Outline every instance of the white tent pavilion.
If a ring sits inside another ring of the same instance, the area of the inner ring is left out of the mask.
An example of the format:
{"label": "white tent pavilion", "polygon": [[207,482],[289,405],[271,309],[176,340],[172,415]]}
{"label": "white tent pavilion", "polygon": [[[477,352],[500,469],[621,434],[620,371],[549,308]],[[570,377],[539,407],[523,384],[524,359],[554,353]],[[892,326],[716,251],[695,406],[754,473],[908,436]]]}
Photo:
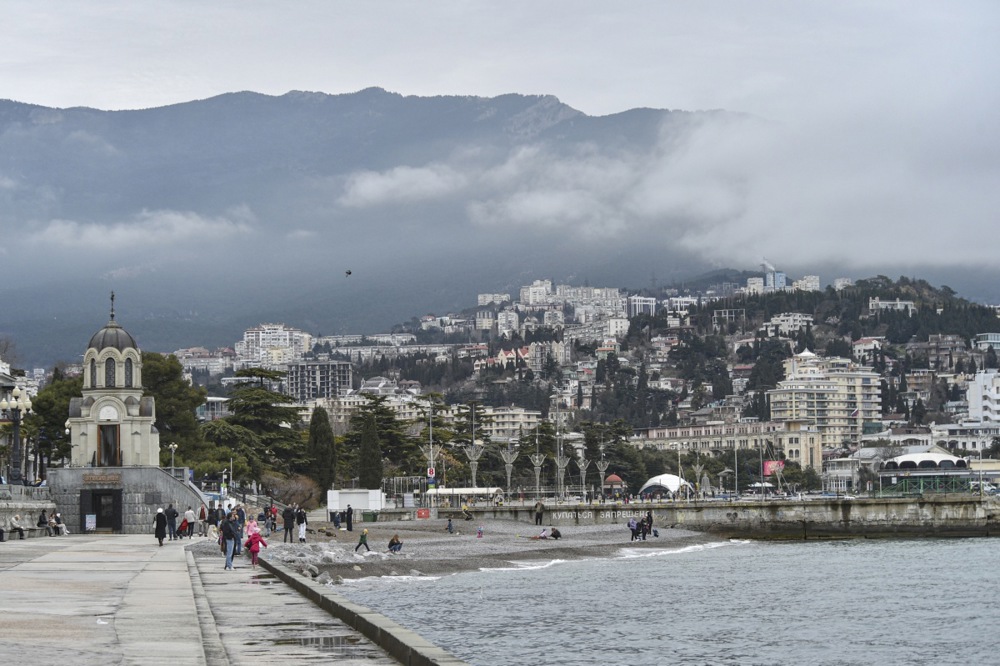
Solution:
{"label": "white tent pavilion", "polygon": [[666,489],[675,494],[680,488],[683,485],[693,489],[693,485],[676,475],[667,473],[656,476],[651,478],[644,483],[638,494],[641,495],[646,492],[658,487]]}

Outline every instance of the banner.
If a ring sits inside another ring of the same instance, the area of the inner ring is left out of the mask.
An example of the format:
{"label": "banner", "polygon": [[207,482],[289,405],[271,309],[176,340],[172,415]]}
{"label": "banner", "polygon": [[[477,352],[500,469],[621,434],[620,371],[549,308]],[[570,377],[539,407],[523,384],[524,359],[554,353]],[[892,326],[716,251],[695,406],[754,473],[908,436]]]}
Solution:
{"label": "banner", "polygon": [[784,461],[780,460],[766,460],[764,463],[764,476],[771,476],[775,473],[781,473],[784,467]]}

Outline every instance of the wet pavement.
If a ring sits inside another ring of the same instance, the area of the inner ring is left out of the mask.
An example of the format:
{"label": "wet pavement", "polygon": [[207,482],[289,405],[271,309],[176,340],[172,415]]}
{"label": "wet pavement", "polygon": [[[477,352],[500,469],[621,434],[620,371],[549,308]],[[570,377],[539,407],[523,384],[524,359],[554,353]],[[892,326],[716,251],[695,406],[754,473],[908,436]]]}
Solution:
{"label": "wet pavement", "polygon": [[74,535],[56,538],[37,538],[0,543],[0,663],[115,664],[245,664],[278,661],[289,664],[335,661],[339,663],[396,664],[384,651],[280,582],[262,569],[252,570],[248,562],[240,560],[235,571],[223,571],[221,559],[196,559],[184,549],[184,542],[167,542],[160,548],[151,536],[111,535]]}
{"label": "wet pavement", "polygon": [[398,664],[380,648],[300,595],[262,568],[252,569],[246,561],[238,558],[235,571],[224,571],[221,560],[197,558],[196,563],[205,595],[211,607],[216,628],[230,662],[234,664],[246,664],[280,660],[284,664],[334,661],[338,664]]}

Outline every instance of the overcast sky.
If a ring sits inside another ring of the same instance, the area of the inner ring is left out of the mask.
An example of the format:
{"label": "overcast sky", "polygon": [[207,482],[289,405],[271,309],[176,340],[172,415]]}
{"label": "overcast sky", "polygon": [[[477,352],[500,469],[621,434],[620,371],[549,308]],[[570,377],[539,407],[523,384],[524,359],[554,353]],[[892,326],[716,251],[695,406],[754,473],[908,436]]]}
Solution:
{"label": "overcast sky", "polygon": [[[607,188],[606,205],[652,221],[668,216],[693,220],[676,241],[714,262],[749,269],[765,254],[777,263],[837,262],[862,268],[888,262],[938,265],[997,265],[994,244],[976,242],[984,231],[992,242],[1000,199],[1000,2],[842,1],[833,2],[720,0],[610,3],[574,0],[400,2],[313,0],[285,3],[84,0],[58,4],[14,0],[0,8],[0,97],[45,105],[129,109],[165,105],[244,89],[278,95],[293,89],[345,93],[372,86],[411,95],[550,94],[586,114],[603,115],[638,107],[690,110],[721,109],[754,115],[759,121],[708,126],[659,163],[629,165],[628,187],[617,188],[598,164],[578,187],[596,198]],[[364,194],[386,174],[363,174],[341,201],[346,205],[365,205]],[[488,217],[472,201],[470,221]],[[546,199],[545,219],[559,218]]]}

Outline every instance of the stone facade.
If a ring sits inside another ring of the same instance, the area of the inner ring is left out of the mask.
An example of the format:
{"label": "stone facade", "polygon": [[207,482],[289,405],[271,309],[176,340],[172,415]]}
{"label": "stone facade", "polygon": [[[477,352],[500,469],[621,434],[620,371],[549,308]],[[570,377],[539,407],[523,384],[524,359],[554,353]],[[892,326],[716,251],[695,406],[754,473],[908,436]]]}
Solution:
{"label": "stone facade", "polygon": [[130,534],[152,534],[154,517],[158,508],[165,508],[172,503],[182,515],[189,505],[198,513],[201,503],[209,504],[193,485],[175,479],[168,471],[154,467],[91,467],[75,468],[50,468],[48,479],[48,490],[70,531],[86,532],[85,516],[89,513],[96,517],[96,531]]}

